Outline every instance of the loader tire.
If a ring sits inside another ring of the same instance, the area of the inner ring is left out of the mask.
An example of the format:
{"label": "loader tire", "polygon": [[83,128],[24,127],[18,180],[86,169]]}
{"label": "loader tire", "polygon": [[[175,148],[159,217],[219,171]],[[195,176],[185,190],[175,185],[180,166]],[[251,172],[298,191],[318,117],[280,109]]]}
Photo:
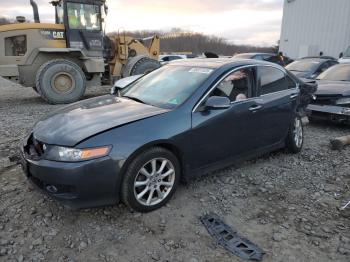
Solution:
{"label": "loader tire", "polygon": [[65,104],[74,102],[79,100],[84,95],[86,87],[86,78],[84,73],[78,65],[71,61],[63,59],[56,59],[48,62],[42,65],[39,69],[36,78],[36,87],[38,92],[44,100],[51,104]]}
{"label": "loader tire", "polygon": [[123,77],[125,77],[142,74],[147,74],[160,67],[161,65],[158,61],[150,58],[146,56],[138,56],[131,58],[123,69]]}

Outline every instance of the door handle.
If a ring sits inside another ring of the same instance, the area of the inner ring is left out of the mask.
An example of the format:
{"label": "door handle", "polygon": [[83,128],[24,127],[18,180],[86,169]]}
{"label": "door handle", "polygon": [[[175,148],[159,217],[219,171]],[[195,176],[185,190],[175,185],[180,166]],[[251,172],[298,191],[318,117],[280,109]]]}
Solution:
{"label": "door handle", "polygon": [[261,105],[254,105],[250,107],[249,110],[253,112],[260,110],[262,107]]}
{"label": "door handle", "polygon": [[296,98],[299,94],[297,93],[295,94],[291,94],[290,97],[292,99]]}

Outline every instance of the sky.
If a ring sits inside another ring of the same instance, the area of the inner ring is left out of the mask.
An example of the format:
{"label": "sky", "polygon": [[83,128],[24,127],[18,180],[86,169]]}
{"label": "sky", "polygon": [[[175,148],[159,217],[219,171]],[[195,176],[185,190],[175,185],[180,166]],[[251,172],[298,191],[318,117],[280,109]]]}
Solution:
{"label": "sky", "polygon": [[[106,20],[106,32],[128,30],[169,30],[172,28],[180,28],[187,31],[199,32],[211,35],[222,37],[231,42],[237,44],[245,44],[265,46],[270,46],[276,44],[280,36],[280,31],[283,9],[283,0],[106,0],[109,7],[109,14]],[[28,0],[10,0],[12,1],[1,0],[0,9],[0,16],[4,16],[10,18],[14,18],[19,15],[23,15],[28,19],[33,20],[32,10]],[[50,0],[36,0],[38,4],[40,16],[42,22],[54,22],[54,8],[49,4]]]}

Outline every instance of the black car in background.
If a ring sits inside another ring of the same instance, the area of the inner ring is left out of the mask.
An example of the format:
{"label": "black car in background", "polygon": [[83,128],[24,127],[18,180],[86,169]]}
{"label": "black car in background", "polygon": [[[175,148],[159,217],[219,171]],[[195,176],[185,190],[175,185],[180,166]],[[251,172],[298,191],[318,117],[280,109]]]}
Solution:
{"label": "black car in background", "polygon": [[22,165],[27,177],[38,186],[50,195],[70,206],[77,208],[115,204],[121,200],[136,211],[149,212],[162,206],[173,196],[180,179],[187,180],[192,177],[229,165],[236,161],[256,156],[262,153],[286,147],[290,151],[295,153],[301,150],[303,143],[303,131],[300,114],[307,105],[315,86],[307,85],[280,66],[270,63],[253,60],[211,59],[176,60],[132,82],[123,89],[113,90],[112,94],[86,100],[64,107],[40,120],[29,135],[24,141],[22,149]]}
{"label": "black car in background", "polygon": [[293,60],[286,56],[283,56],[283,59],[279,54],[269,53],[240,53],[242,54],[237,54],[232,58],[239,59],[253,59],[257,60],[270,62],[281,65],[281,66],[285,66],[293,62]]}
{"label": "black car in background", "polygon": [[312,79],[316,79],[320,74],[329,68],[339,63],[334,59],[330,57],[306,57],[308,58],[303,58],[295,61],[285,67],[289,70],[289,71],[295,75],[300,78]]}
{"label": "black car in background", "polygon": [[339,123],[343,123],[350,124],[350,64],[339,64],[330,68],[324,72],[317,78],[318,82],[318,89],[315,95],[315,100],[307,107],[310,112],[309,118],[311,121],[324,120],[328,120],[333,121]]}

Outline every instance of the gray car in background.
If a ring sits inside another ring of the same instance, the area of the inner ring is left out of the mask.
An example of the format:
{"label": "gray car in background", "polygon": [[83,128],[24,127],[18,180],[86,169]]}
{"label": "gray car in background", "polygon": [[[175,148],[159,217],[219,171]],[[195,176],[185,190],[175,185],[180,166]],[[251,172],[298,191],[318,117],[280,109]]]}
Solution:
{"label": "gray car in background", "polygon": [[310,112],[309,119],[310,121],[325,120],[329,120],[333,122],[340,123],[350,124],[350,64],[343,64],[335,65],[327,70],[323,73],[317,78],[318,84],[318,89],[315,95],[315,99],[308,107]]}
{"label": "gray car in background", "polygon": [[329,68],[339,63],[335,59],[331,58],[323,57],[306,57],[308,58],[304,58],[297,60],[286,66],[286,70],[287,69],[296,76],[300,78],[312,79],[316,79],[318,76]]}

